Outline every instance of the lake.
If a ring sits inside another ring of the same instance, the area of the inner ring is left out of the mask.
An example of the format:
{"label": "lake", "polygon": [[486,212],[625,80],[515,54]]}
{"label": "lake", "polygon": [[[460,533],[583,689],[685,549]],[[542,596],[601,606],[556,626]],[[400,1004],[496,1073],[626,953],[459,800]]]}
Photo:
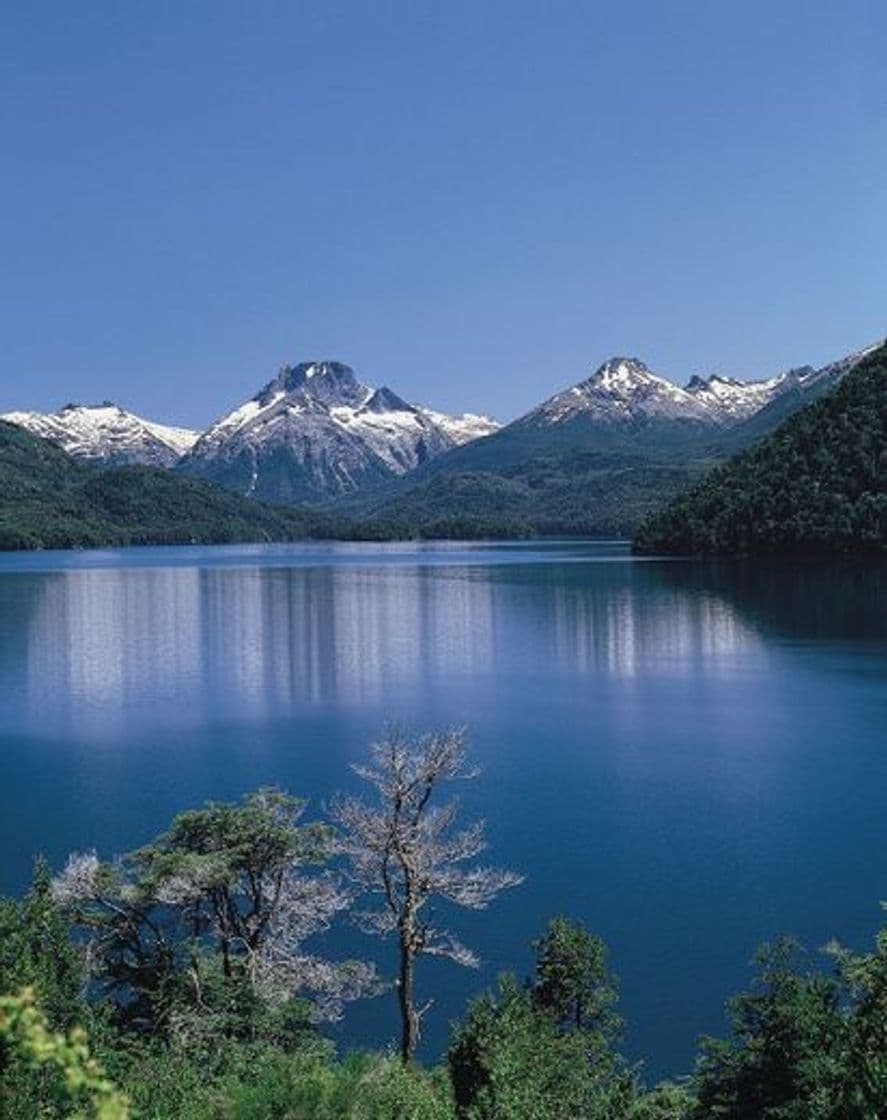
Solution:
{"label": "lake", "polygon": [[[0,555],[0,885],[7,893],[23,889],[36,851],[60,865],[69,849],[95,848],[107,856],[135,847],[161,831],[177,810],[273,783],[309,798],[316,814],[336,789],[355,786],[349,767],[389,720],[416,730],[465,723],[482,775],[461,790],[466,814],[487,818],[492,861],[523,872],[527,881],[484,914],[470,914],[456,926],[485,959],[479,974],[448,965],[420,966],[419,988],[435,995],[425,1043],[429,1055],[441,1052],[449,1020],[501,970],[530,968],[529,942],[556,912],[580,918],[607,940],[621,982],[627,1053],[647,1059],[650,1076],[689,1071],[698,1033],[723,1030],[723,1001],[749,979],[748,961],[758,943],[788,929],[816,947],[834,936],[865,949],[879,924],[887,845],[887,600],[883,565],[857,562],[710,562],[632,559],[622,543],[549,542],[508,544],[259,546]],[[397,1033],[393,1002],[387,996],[352,1009],[337,1032],[345,1043],[382,1045]],[[335,948],[378,956],[378,945],[355,931],[335,935]]]}

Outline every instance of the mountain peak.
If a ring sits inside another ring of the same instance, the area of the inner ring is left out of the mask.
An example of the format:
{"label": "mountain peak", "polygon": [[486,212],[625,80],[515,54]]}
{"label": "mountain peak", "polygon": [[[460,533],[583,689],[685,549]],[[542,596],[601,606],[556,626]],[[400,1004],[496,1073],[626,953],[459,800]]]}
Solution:
{"label": "mountain peak", "polygon": [[286,364],[280,368],[276,381],[285,391],[293,391],[305,387],[311,383],[331,382],[352,384],[357,381],[354,371],[346,364],[333,360],[309,360],[292,365]]}
{"label": "mountain peak", "polygon": [[640,382],[657,381],[663,380],[652,373],[646,364],[636,357],[614,356],[603,363],[588,380],[589,384],[613,391],[631,389]]}
{"label": "mountain peak", "polygon": [[76,414],[86,414],[110,411],[119,416],[134,416],[115,402],[107,399],[101,402],[89,404],[80,402],[68,402],[59,409],[56,415],[61,416]]}
{"label": "mountain peak", "polygon": [[358,380],[352,368],[345,364],[334,360],[308,360],[293,365],[287,364],[281,366],[276,377],[263,388],[253,399],[262,407],[281,397],[297,397],[309,402],[318,402],[326,406],[341,404],[357,406],[365,402],[371,391]]}
{"label": "mountain peak", "polygon": [[449,417],[407,402],[386,386],[375,388],[360,380],[349,366],[333,360],[312,360],[282,367],[260,392],[216,422],[200,438],[182,466],[191,473],[217,481],[245,494],[280,502],[326,498],[385,481],[409,471],[431,457],[494,430],[494,423],[471,417]]}

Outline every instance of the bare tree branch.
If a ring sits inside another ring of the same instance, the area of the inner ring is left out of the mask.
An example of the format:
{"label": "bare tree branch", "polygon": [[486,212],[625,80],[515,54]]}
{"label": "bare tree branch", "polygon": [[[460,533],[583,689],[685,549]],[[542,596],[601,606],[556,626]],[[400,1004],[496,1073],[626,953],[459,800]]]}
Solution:
{"label": "bare tree branch", "polygon": [[355,773],[373,787],[376,795],[373,804],[345,794],[334,799],[331,816],[338,827],[336,850],[346,860],[346,875],[354,891],[368,903],[354,915],[361,929],[380,936],[397,935],[400,952],[400,969],[396,987],[402,1022],[401,1054],[405,1061],[413,1060],[423,1016],[430,1004],[417,1008],[413,992],[415,959],[423,955],[443,957],[476,968],[479,958],[447,931],[438,927],[425,907],[435,896],[467,909],[483,910],[503,891],[519,884],[523,877],[512,872],[481,866],[464,866],[486,850],[483,821],[456,830],[460,804],[454,799],[436,805],[433,799],[443,782],[470,779],[478,772],[466,766],[466,732],[460,728],[411,738],[394,729],[370,747],[370,761],[353,766]]}

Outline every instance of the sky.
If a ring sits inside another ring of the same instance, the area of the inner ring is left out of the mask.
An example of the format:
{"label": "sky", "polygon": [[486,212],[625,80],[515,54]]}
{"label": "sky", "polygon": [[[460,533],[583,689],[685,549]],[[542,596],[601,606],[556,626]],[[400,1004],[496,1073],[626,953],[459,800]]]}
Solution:
{"label": "sky", "polygon": [[697,372],[760,377],[800,364],[821,364],[887,335],[887,5],[881,0],[336,0],[36,1],[1,0],[0,16],[0,411],[111,399],[153,419],[201,427],[254,393],[284,363],[331,357],[347,362],[366,380],[433,407],[513,418],[615,354],[635,355],[677,382]]}

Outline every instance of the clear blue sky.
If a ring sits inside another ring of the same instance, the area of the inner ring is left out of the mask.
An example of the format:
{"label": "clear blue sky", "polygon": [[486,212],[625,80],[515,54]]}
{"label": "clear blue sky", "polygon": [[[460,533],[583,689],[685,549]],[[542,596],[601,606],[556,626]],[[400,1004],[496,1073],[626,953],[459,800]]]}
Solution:
{"label": "clear blue sky", "polygon": [[377,0],[28,2],[8,0],[0,6],[0,364],[0,410],[112,398],[156,419],[201,425],[253,393],[285,361],[334,356],[410,398],[452,410],[475,409],[511,418],[615,353],[633,353],[675,380],[714,369],[745,378],[839,355],[887,333],[887,8],[883,0],[506,0]]}

